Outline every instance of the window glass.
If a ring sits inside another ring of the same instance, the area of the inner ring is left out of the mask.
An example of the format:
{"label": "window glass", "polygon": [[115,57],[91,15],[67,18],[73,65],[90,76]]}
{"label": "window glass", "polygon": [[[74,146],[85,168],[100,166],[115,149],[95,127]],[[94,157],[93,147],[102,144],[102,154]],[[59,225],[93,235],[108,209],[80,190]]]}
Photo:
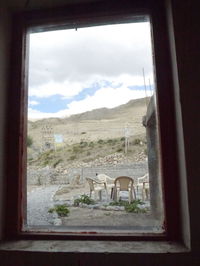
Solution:
{"label": "window glass", "polygon": [[30,33],[29,62],[27,141],[27,204],[25,230],[53,227],[57,230],[62,227],[67,231],[100,231],[145,232],[163,233],[163,210],[159,156],[158,122],[156,112],[156,88],[154,74],[150,23],[147,19],[141,22],[88,27],[84,28],[37,32]]}

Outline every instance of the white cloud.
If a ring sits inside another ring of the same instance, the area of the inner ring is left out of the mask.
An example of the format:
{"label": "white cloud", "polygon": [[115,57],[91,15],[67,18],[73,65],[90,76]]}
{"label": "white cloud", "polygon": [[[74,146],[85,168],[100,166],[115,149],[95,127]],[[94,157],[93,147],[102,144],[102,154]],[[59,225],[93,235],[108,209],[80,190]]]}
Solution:
{"label": "white cloud", "polygon": [[[127,87],[134,86],[143,86],[144,84],[142,69],[145,69],[146,84],[148,88],[149,80],[153,85],[153,70],[151,44],[150,23],[135,23],[116,25],[82,28],[77,31],[73,30],[65,30],[31,34],[30,39],[29,82],[29,96],[35,96],[41,98],[46,98],[55,95],[59,95],[71,100],[68,109],[62,110],[56,113],[45,113],[29,108],[29,117],[33,118],[52,117],[61,117],[94,109],[104,107],[112,108],[133,99],[145,97],[145,92],[141,90],[132,90]],[[91,88],[97,83],[100,88],[95,94],[80,101],[76,101],[72,98],[78,94],[84,89]]]}
{"label": "white cloud", "polygon": [[31,108],[29,108],[28,113],[28,117],[31,119],[36,119],[52,117],[64,117],[69,116],[72,114],[82,113],[83,112],[104,107],[111,108],[127,103],[129,100],[141,98],[152,95],[152,90],[151,92],[148,88],[146,92],[143,90],[132,90],[127,87],[123,86],[117,88],[108,87],[104,87],[100,89],[92,96],[88,96],[84,99],[79,101],[73,101],[69,104],[68,105],[68,109],[60,110],[59,112],[53,113],[46,113],[35,110]]}
{"label": "white cloud", "polygon": [[37,101],[30,101],[28,102],[29,106],[34,106],[39,104],[39,102]]}
{"label": "white cloud", "polygon": [[30,108],[28,108],[28,118],[29,120],[40,119],[44,118],[57,117],[65,117],[67,113],[66,110],[62,110],[58,112],[54,113],[49,113],[41,112],[41,111]]}
{"label": "white cloud", "polygon": [[102,76],[106,80],[116,80],[122,75],[132,77],[133,82],[132,85],[141,85],[142,68],[145,68],[146,75],[152,75],[152,57],[151,48],[150,23],[132,23],[127,24],[105,26],[82,28],[77,31],[73,30],[65,30],[32,34],[30,35],[29,84],[30,94],[41,97],[56,94],[58,93],[67,97],[70,97],[77,94],[80,90],[84,88],[85,84],[92,83],[94,79],[102,80]]}
{"label": "white cloud", "polygon": [[[81,113],[86,111],[100,108],[104,107],[111,108],[127,103],[129,100],[134,99],[142,98],[146,97],[146,94],[144,90],[132,90],[126,87],[122,86],[118,88],[106,87],[99,90],[92,96],[88,96],[84,99],[81,101],[74,101],[68,105],[69,109],[68,111],[68,115],[70,114],[77,113]],[[148,95],[152,94],[151,93],[148,89],[147,94]]]}
{"label": "white cloud", "polygon": [[61,95],[67,98],[70,98],[78,94],[83,88],[86,84],[82,84],[77,82],[71,82],[71,83],[67,81],[63,82],[57,82],[52,81],[48,82],[39,86],[34,87],[30,87],[29,92],[29,96],[34,96],[42,98],[45,98],[54,95]]}

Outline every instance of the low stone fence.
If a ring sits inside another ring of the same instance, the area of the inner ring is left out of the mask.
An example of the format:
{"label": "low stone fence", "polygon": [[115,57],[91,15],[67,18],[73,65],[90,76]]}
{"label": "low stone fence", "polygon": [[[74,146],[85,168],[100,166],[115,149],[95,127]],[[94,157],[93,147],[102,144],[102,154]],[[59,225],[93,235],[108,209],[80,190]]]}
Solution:
{"label": "low stone fence", "polygon": [[129,164],[118,165],[108,166],[91,167],[77,168],[73,168],[63,169],[59,168],[57,169],[48,167],[42,168],[28,168],[27,173],[27,185],[42,185],[67,184],[71,183],[74,178],[78,175],[80,175],[80,183],[84,183],[86,177],[95,177],[96,173],[101,174],[105,174],[109,176],[114,179],[119,176],[129,176],[135,179],[142,176],[148,172],[148,167],[146,161],[140,162]]}

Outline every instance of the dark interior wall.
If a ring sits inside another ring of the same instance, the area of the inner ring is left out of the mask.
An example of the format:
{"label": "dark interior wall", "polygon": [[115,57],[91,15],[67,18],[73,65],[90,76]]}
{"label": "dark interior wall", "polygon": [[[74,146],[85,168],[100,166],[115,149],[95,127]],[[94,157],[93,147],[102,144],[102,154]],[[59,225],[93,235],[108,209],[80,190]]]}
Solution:
{"label": "dark interior wall", "polygon": [[0,238],[1,240],[2,232],[2,227],[4,219],[4,207],[3,209],[4,204],[5,188],[4,170],[5,170],[4,164],[4,160],[5,152],[4,154],[5,140],[5,133],[6,111],[5,112],[6,105],[6,91],[8,78],[9,62],[9,56],[10,34],[10,18],[9,14],[6,9],[0,8]]}
{"label": "dark interior wall", "polygon": [[200,215],[197,210],[198,208],[200,183],[199,150],[200,146],[199,142],[200,130],[200,109],[199,111],[200,92],[199,88],[200,80],[199,76],[200,70],[200,66],[199,62],[200,58],[200,54],[199,50],[200,44],[199,13],[194,1],[184,0],[186,1],[172,1],[172,9],[174,21],[175,42],[178,73],[178,79],[180,91],[180,103],[182,114],[183,131],[185,147],[186,166],[187,174],[187,181],[189,194],[189,202],[191,229],[191,238],[193,247],[199,248],[200,228]]}
{"label": "dark interior wall", "polygon": [[[200,251],[200,230],[199,197],[200,180],[199,153],[199,141],[200,131],[199,120],[200,113],[199,106],[200,92],[199,94],[200,74],[200,55],[199,51],[200,43],[198,6],[195,6],[195,1],[167,0],[167,3],[171,2],[172,12],[169,12],[168,19],[173,70],[174,84],[176,89],[175,102],[177,109],[177,125],[180,164],[181,180],[182,187],[181,190],[182,214],[184,238],[185,242],[190,241],[190,231],[191,233],[191,244],[192,251],[186,254],[109,254],[101,254],[47,253],[43,254],[39,252],[36,253],[32,252],[0,252],[0,265],[36,265],[40,266],[51,265],[120,265],[170,265],[193,266],[200,265],[200,258],[198,254]],[[5,189],[4,182],[5,178],[4,171],[4,161],[5,155],[4,151],[5,137],[4,133],[6,117],[5,109],[7,84],[7,79],[9,71],[10,23],[10,18],[11,10],[25,9],[26,0],[11,0],[3,5],[8,8],[2,8],[0,3],[0,104],[0,237],[2,233],[2,226],[4,219],[3,209],[4,203],[4,193]],[[29,9],[40,7],[49,7],[73,1],[56,0],[58,1],[48,0],[41,1],[27,0]],[[188,191],[189,210],[187,204],[187,193]],[[85,2],[88,0],[78,0],[75,2]],[[189,223],[187,217],[190,217]],[[186,170],[185,167],[185,159],[186,161]]]}

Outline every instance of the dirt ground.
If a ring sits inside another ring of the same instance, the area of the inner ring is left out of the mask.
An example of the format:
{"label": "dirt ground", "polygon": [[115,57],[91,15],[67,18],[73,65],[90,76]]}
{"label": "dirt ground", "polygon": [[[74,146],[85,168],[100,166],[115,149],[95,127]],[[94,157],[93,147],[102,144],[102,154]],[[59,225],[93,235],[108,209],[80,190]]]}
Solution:
{"label": "dirt ground", "polygon": [[157,223],[152,217],[150,213],[139,214],[133,213],[128,213],[124,211],[117,211],[99,210],[87,208],[74,207],[70,207],[70,214],[68,217],[62,218],[62,221],[63,225],[68,226],[72,225],[75,226],[130,226],[140,226],[145,227],[154,226],[158,225],[158,221]]}
{"label": "dirt ground", "polygon": [[[113,231],[117,229],[124,228],[123,230],[127,230],[126,228],[133,228],[130,230],[142,230],[142,232],[152,232],[152,230],[160,233],[162,230],[161,221],[156,220],[152,216],[150,210],[145,213],[128,213],[124,210],[115,210],[107,208],[111,199],[109,197],[108,201],[104,194],[103,201],[100,203],[97,198],[97,208],[96,205],[85,205],[76,207],[72,204],[73,200],[79,196],[84,194],[88,194],[89,190],[88,184],[87,183],[83,185],[77,185],[73,188],[65,185],[58,186],[56,191],[53,196],[53,201],[54,205],[64,204],[66,203],[70,212],[67,217],[56,218],[58,223],[58,224],[55,223],[56,226],[64,226],[71,231],[74,227],[76,231],[78,227],[79,228],[85,228],[86,231],[88,226],[96,231],[108,230]],[[41,190],[41,186],[28,186],[27,192],[33,194],[39,190]],[[42,187],[48,189],[48,186]],[[110,194],[110,187],[109,189],[109,196]],[[98,204],[100,204],[100,209]],[[94,198],[94,195],[91,197]]]}

